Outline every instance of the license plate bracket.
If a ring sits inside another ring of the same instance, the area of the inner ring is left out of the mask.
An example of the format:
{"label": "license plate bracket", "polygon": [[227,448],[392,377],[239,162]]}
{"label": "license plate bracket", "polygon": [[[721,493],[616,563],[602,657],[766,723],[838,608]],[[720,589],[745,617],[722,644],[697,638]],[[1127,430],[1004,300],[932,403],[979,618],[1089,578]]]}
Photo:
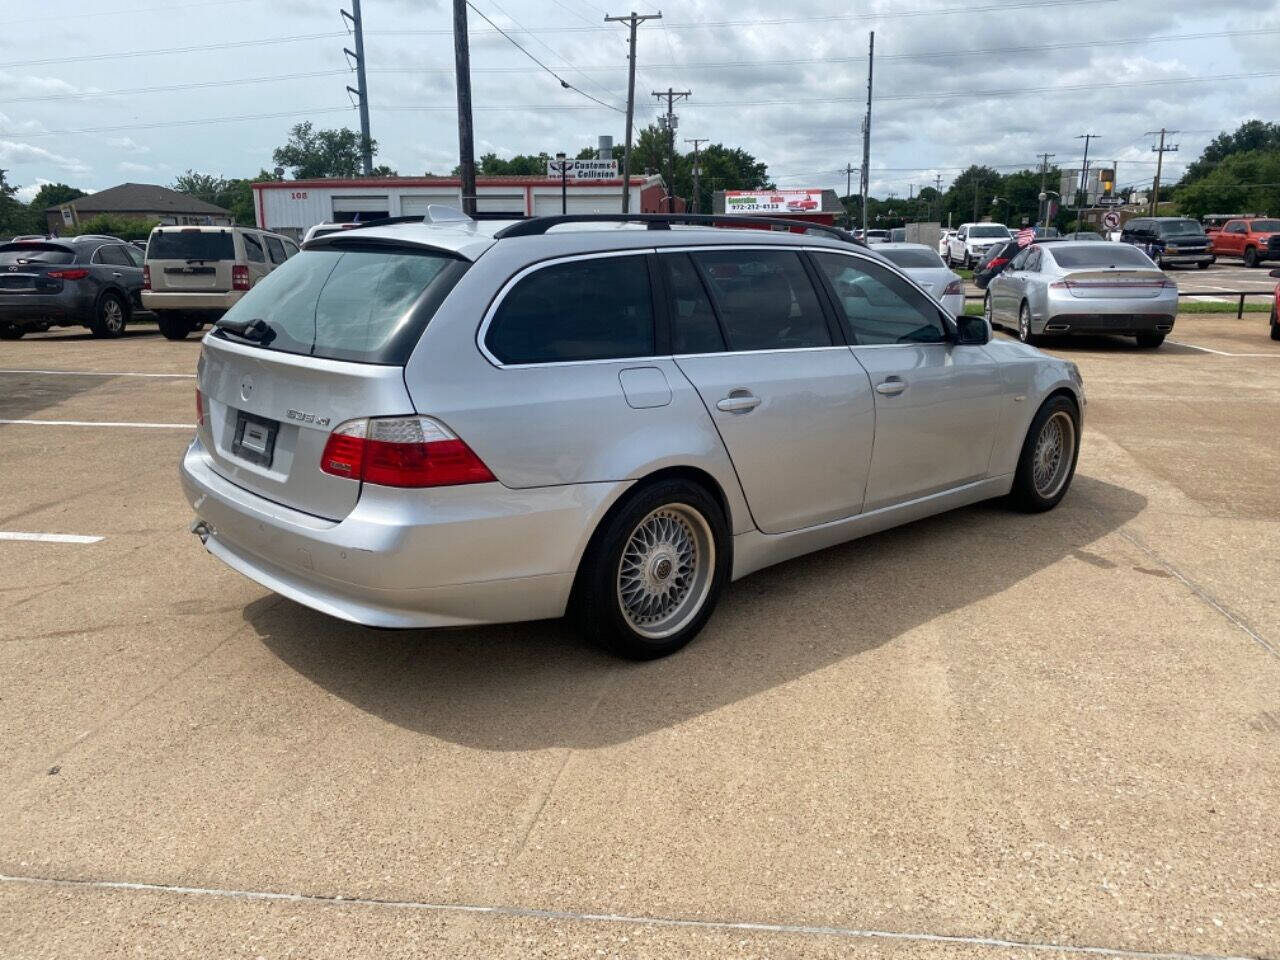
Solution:
{"label": "license plate bracket", "polygon": [[237,422],[232,444],[232,453],[242,459],[267,468],[272,464],[275,443],[280,424],[276,421],[261,417],[242,411],[237,411]]}

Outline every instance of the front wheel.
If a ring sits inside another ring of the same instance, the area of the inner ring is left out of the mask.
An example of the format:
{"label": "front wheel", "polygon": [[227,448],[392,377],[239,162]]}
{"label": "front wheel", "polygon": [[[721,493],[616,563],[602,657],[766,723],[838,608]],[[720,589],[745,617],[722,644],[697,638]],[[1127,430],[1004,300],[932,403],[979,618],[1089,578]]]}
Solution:
{"label": "front wheel", "polygon": [[0,340],[10,341],[14,341],[22,338],[26,331],[24,328],[13,323],[0,324]]}
{"label": "front wheel", "polygon": [[1207,269],[1210,265],[1210,262],[1202,261],[1197,263],[1197,268],[1203,270]]}
{"label": "front wheel", "polygon": [[1012,504],[1026,512],[1042,512],[1053,508],[1064,496],[1073,477],[1078,457],[1080,437],[1078,409],[1073,401],[1059,394],[1047,401],[1034,417],[1023,445],[1011,495]]}
{"label": "front wheel", "polygon": [[1270,319],[1270,338],[1274,341],[1280,341],[1280,318],[1278,318],[1276,309],[1274,307]]}
{"label": "front wheel", "polygon": [[1256,268],[1259,264],[1259,260],[1256,248],[1250,247],[1245,249],[1243,257],[1244,265],[1249,268]]}
{"label": "front wheel", "polygon": [[640,661],[672,654],[693,639],[709,618],[729,573],[729,536],[726,518],[718,503],[701,486],[682,480],[664,480],[638,490],[600,527],[583,559],[573,601],[580,624],[587,636],[615,654]]}
{"label": "front wheel", "polygon": [[118,338],[124,333],[128,312],[124,300],[115,292],[107,292],[101,298],[98,304],[94,320],[89,327],[94,337],[103,338]]}
{"label": "front wheel", "polygon": [[1142,348],[1157,348],[1162,345],[1165,339],[1165,334],[1159,333],[1144,333],[1136,335],[1137,345]]}
{"label": "front wheel", "polygon": [[174,341],[185,339],[192,330],[192,324],[185,317],[162,313],[157,316],[157,323],[160,331],[165,338]]}

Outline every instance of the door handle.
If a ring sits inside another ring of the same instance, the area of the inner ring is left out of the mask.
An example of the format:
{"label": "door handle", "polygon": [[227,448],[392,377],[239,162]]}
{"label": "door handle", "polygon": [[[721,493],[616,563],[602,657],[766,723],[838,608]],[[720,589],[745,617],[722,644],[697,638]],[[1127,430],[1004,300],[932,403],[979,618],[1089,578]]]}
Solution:
{"label": "door handle", "polygon": [[888,396],[895,396],[900,394],[906,390],[907,386],[906,381],[899,377],[889,377],[883,382],[879,384],[875,387],[877,393]]}
{"label": "door handle", "polygon": [[113,271],[112,276],[118,278],[122,276],[122,274],[121,273],[117,271]]}
{"label": "door handle", "polygon": [[723,412],[743,413],[748,412],[756,407],[761,403],[761,399],[748,393],[731,395],[718,401],[717,408]]}

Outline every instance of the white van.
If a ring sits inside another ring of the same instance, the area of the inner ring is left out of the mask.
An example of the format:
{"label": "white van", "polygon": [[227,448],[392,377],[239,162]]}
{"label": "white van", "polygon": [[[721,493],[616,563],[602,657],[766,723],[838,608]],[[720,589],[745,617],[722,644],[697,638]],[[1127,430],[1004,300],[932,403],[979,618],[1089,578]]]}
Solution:
{"label": "white van", "polygon": [[145,256],[142,299],[144,307],[156,314],[161,333],[168,339],[179,340],[208,323],[218,319],[264,276],[299,252],[298,244],[286,237],[252,228],[224,226],[161,226],[154,229],[150,235]]}

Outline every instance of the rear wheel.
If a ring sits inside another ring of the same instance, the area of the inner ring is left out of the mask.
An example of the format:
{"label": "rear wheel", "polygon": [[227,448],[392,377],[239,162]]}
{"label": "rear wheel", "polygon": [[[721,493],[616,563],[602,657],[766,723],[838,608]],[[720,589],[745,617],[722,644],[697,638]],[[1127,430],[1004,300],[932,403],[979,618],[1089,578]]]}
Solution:
{"label": "rear wheel", "polygon": [[127,321],[128,309],[123,299],[115,292],[107,292],[99,300],[94,321],[90,326],[93,336],[101,338],[117,338],[123,334]]}
{"label": "rear wheel", "polygon": [[599,529],[583,559],[575,591],[574,610],[586,635],[610,651],[630,659],[645,660],[667,655],[686,645],[701,629],[710,616],[729,572],[728,527],[721,507],[704,488],[684,480],[663,480],[637,491]]}
{"label": "rear wheel", "polygon": [[984,297],[984,317],[993,330],[997,328],[993,316],[993,307],[991,294],[989,290]]}
{"label": "rear wheel", "polygon": [[1079,414],[1075,403],[1064,395],[1058,395],[1047,400],[1033,419],[1023,446],[1011,495],[1012,504],[1027,512],[1042,512],[1055,507],[1065,494],[1073,477],[1079,450]]}
{"label": "rear wheel", "polygon": [[1197,268],[1203,270],[1207,269],[1210,265],[1210,262],[1202,261],[1197,263]]}
{"label": "rear wheel", "polygon": [[1243,257],[1244,265],[1249,268],[1253,268],[1259,265],[1259,260],[1256,248],[1252,247],[1245,248]]}
{"label": "rear wheel", "polygon": [[1031,332],[1031,314],[1028,303],[1024,301],[1020,307],[1019,316],[1018,335],[1021,342],[1031,345],[1035,343],[1036,339],[1035,335]]}
{"label": "rear wheel", "polygon": [[1280,318],[1278,318],[1276,309],[1273,307],[1270,319],[1270,338],[1274,341],[1280,341]]}
{"label": "rear wheel", "polygon": [[13,323],[0,324],[0,340],[11,341],[20,339],[26,332],[24,328]]}
{"label": "rear wheel", "polygon": [[1165,334],[1161,333],[1142,333],[1136,335],[1137,346],[1144,348],[1157,348],[1162,345],[1165,339]]}
{"label": "rear wheel", "polygon": [[182,316],[169,313],[162,313],[157,315],[157,321],[160,331],[165,338],[171,340],[184,340],[192,330],[192,325],[190,321]]}

